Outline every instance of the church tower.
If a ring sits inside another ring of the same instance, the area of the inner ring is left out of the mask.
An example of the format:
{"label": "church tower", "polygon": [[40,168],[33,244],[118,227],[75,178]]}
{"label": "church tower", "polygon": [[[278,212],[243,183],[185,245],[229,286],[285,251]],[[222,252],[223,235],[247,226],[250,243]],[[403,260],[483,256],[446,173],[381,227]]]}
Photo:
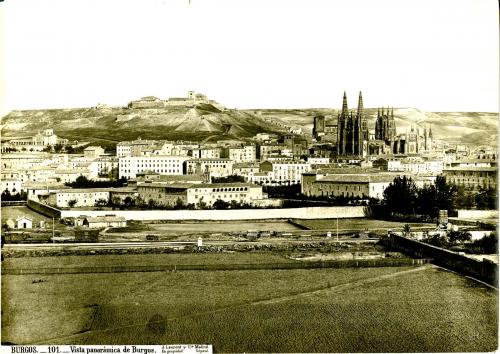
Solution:
{"label": "church tower", "polygon": [[346,155],[347,135],[347,127],[349,123],[349,114],[347,102],[346,92],[344,91],[342,107],[341,113],[338,115],[337,124],[337,132],[338,136],[337,141],[337,151],[338,155]]}

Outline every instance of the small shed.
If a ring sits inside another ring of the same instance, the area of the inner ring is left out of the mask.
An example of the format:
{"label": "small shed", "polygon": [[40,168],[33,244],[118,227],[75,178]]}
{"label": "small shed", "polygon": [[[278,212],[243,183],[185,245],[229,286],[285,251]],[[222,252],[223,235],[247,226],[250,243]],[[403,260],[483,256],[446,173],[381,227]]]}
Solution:
{"label": "small shed", "polygon": [[22,216],[16,219],[16,228],[19,229],[29,229],[33,228],[33,219],[30,218],[26,216]]}
{"label": "small shed", "polygon": [[126,227],[127,223],[125,218],[113,215],[105,215],[107,216],[90,217],[83,219],[83,226],[86,226],[90,228],[95,228],[118,227]]}

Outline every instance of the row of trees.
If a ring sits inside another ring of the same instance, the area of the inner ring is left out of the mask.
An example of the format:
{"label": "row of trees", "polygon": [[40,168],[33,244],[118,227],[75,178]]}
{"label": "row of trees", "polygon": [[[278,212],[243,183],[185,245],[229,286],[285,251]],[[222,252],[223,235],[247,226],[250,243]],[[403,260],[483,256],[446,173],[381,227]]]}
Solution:
{"label": "row of trees", "polygon": [[[439,210],[453,210],[459,208],[470,208],[474,207],[488,209],[494,209],[496,206],[496,193],[492,190],[483,190],[474,194],[468,193],[463,189],[447,183],[444,176],[438,176],[434,185],[426,185],[421,188],[417,187],[414,181],[410,178],[404,177],[396,177],[392,183],[384,190],[382,203],[385,212],[393,214],[408,215],[425,215],[434,218],[438,216]],[[464,204],[464,200],[469,200],[466,198],[474,198],[474,203]]]}
{"label": "row of trees", "polygon": [[438,234],[434,234],[422,241],[426,242],[435,246],[450,249],[454,251],[461,251],[474,254],[493,254],[498,253],[498,241],[496,232],[491,232],[491,234],[475,241],[471,242],[472,238],[470,232],[457,230],[459,231],[449,231],[446,236]]}
{"label": "row of trees", "polygon": [[7,189],[3,191],[1,195],[1,200],[4,201],[23,201],[27,200],[27,193],[23,191],[17,192],[14,189],[12,193]]}
{"label": "row of trees", "polygon": [[119,179],[115,180],[105,181],[95,181],[84,176],[80,176],[73,182],[66,182],[65,185],[74,188],[97,188],[122,187],[127,185],[127,180],[123,177]]}

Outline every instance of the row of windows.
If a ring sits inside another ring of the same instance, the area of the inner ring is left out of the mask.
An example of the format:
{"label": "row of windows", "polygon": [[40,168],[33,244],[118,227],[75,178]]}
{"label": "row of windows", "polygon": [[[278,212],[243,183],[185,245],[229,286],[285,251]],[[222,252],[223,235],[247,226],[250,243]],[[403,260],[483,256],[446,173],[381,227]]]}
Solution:
{"label": "row of windows", "polygon": [[[224,194],[225,195],[212,195],[211,198],[214,199],[224,198],[228,198],[228,195]],[[234,198],[240,198],[240,200],[244,200],[244,195],[240,195],[234,194]],[[233,198],[233,194],[229,194],[229,198]],[[195,195],[195,199],[198,199],[198,195]]]}
{"label": "row of windows", "polygon": [[[361,185],[353,186],[349,185],[343,186],[335,185],[337,186],[330,186],[333,188],[325,188],[322,186],[318,187],[320,191],[325,190],[336,190],[338,191],[343,190],[347,191],[349,190],[360,191],[363,189]],[[373,186],[371,190],[375,190]]]}

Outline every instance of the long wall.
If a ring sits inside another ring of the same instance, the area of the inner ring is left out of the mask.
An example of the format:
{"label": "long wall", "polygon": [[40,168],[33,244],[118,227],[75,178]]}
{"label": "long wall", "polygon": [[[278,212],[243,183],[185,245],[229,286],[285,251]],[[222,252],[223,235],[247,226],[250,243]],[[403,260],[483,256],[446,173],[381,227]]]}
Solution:
{"label": "long wall", "polygon": [[276,219],[318,219],[341,218],[362,218],[369,215],[369,208],[362,206],[348,206],[344,207],[320,207],[298,208],[274,209],[246,209],[224,210],[116,210],[112,211],[76,210],[62,210],[60,217],[65,218],[77,217],[81,215],[85,215],[91,217],[109,215],[111,214],[124,217],[128,220],[155,221],[156,220],[253,220]]}
{"label": "long wall", "polygon": [[33,200],[28,200],[27,203],[28,208],[33,210],[41,214],[49,217],[60,218],[62,213],[61,210],[55,208],[45,204],[42,204]]}
{"label": "long wall", "polygon": [[486,260],[480,261],[466,257],[457,253],[441,248],[414,240],[397,235],[391,234],[385,242],[391,248],[416,257],[425,258],[431,258],[433,263],[444,267],[462,274],[471,276],[484,281],[495,286],[498,284],[498,265],[490,261]]}
{"label": "long wall", "polygon": [[458,210],[458,218],[473,219],[481,219],[498,218],[499,214],[498,215],[498,210]]}

